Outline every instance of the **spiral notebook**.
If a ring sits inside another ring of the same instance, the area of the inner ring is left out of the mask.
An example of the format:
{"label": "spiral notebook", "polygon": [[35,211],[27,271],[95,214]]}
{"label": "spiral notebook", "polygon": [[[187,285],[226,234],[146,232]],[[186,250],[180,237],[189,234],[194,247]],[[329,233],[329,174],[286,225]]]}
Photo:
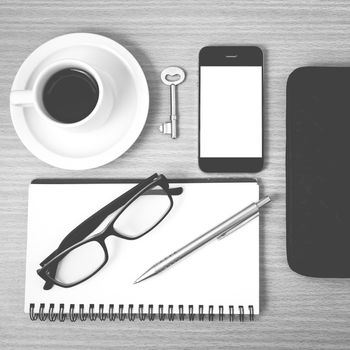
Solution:
{"label": "spiral notebook", "polygon": [[109,236],[106,242],[110,258],[107,264],[92,278],[72,288],[63,288],[56,286],[49,290],[43,290],[44,281],[36,274],[40,262],[55,250],[67,233],[89,216],[134,185],[135,181],[85,181],[80,183],[75,180],[58,181],[50,180],[34,180],[30,186],[29,191],[25,300],[25,311],[34,320],[111,320],[216,320],[252,320],[259,312],[259,217],[226,238],[213,241],[157,276],[138,284],[132,284],[147,268],[259,198],[259,187],[256,181],[188,180],[170,180],[171,187],[183,187],[183,194],[174,197],[174,206],[168,216],[151,232],[138,240],[131,241]]}

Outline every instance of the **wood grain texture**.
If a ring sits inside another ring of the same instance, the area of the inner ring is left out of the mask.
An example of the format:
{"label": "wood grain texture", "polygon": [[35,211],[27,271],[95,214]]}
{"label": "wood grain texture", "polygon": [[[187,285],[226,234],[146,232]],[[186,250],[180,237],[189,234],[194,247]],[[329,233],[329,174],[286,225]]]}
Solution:
{"label": "wood grain texture", "polygon": [[[114,348],[127,349],[188,349],[193,348],[242,349],[350,349],[350,280],[313,279],[300,276],[292,272],[287,265],[285,243],[285,92],[287,77],[296,67],[306,65],[350,65],[350,4],[347,0],[317,1],[294,0],[248,1],[178,0],[138,1],[98,0],[89,2],[82,0],[26,0],[0,0],[0,7],[0,170],[0,277],[0,349],[103,349]],[[197,167],[197,72],[198,52],[201,47],[209,44],[257,44],[265,50],[265,169],[257,175],[263,184],[263,192],[272,196],[274,200],[263,214],[261,236],[261,294],[262,314],[256,323],[146,322],[120,322],[50,323],[31,322],[23,312],[26,241],[27,187],[31,180],[38,177],[103,177],[110,178],[143,177],[157,171],[172,177],[207,177]],[[143,67],[150,87],[151,105],[147,124],[138,141],[125,155],[110,164],[94,170],[73,172],[57,169],[40,162],[28,152],[17,137],[11,123],[8,100],[11,84],[17,70],[25,58],[39,45],[56,36],[72,32],[90,32],[103,34],[124,45],[133,53]],[[168,117],[168,89],[160,82],[160,71],[170,65],[179,65],[187,71],[187,80],[179,89],[180,138],[175,141],[158,133],[157,125]]]}

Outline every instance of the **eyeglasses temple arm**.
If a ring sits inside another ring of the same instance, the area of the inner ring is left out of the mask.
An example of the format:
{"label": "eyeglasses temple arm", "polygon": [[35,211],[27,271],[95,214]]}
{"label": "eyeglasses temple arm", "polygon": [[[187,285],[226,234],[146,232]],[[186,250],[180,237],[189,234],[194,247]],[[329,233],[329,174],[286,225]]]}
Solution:
{"label": "eyeglasses temple arm", "polygon": [[[168,193],[173,196],[177,196],[182,194],[183,192],[183,188],[181,187],[178,187],[174,188],[170,188],[168,189]],[[143,194],[144,195],[168,195],[161,189],[152,189],[152,190]]]}

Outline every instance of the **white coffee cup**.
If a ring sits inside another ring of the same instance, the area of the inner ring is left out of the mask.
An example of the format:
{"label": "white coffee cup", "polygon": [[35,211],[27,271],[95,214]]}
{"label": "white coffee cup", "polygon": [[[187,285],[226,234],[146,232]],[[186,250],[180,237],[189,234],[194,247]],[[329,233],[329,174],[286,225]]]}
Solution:
{"label": "white coffee cup", "polygon": [[[35,109],[39,117],[44,118],[49,122],[61,128],[76,128],[80,130],[90,130],[99,126],[105,122],[109,116],[115,102],[115,96],[112,89],[111,78],[99,68],[94,68],[83,61],[70,59],[65,59],[54,62],[43,69],[37,76],[33,84],[32,88],[25,90],[19,90],[11,91],[10,96],[10,103],[15,106],[22,107],[30,107]],[[73,68],[80,69],[89,73],[95,80],[98,86],[99,92],[97,103],[91,113],[83,119],[72,123],[63,123],[53,118],[47,111],[43,103],[43,91],[47,81],[56,73],[67,68]]]}

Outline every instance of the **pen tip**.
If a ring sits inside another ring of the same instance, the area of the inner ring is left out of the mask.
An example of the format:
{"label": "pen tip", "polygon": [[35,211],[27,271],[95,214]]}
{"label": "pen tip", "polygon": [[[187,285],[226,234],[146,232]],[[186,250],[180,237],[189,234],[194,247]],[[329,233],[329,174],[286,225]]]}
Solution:
{"label": "pen tip", "polygon": [[150,277],[150,276],[147,275],[147,273],[145,273],[143,274],[137,278],[134,282],[134,284],[137,284],[141,282]]}
{"label": "pen tip", "polygon": [[133,284],[137,284],[144,280],[143,275],[142,275],[136,279]]}

